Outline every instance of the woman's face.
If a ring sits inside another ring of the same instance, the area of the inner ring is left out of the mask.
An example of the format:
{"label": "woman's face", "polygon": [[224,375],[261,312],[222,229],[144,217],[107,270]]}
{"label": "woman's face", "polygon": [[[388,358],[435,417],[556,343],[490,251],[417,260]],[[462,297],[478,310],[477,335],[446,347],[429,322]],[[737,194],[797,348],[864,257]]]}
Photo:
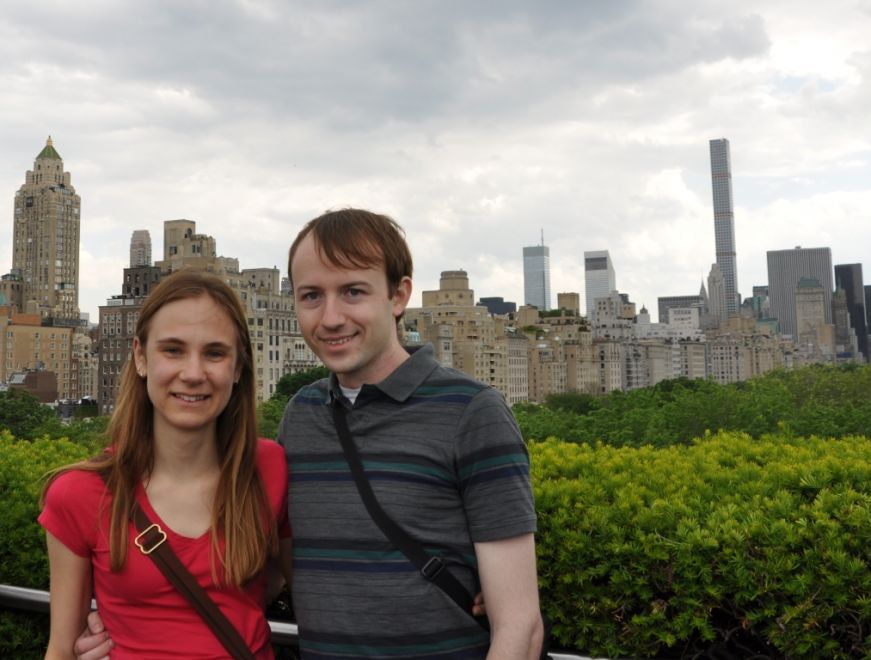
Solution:
{"label": "woman's face", "polygon": [[237,332],[228,314],[208,294],[195,298],[180,300],[166,304],[158,310],[149,324],[147,342],[144,346],[134,338],[134,357],[138,373],[145,376],[148,394],[154,409],[154,429],[156,435],[166,432],[215,432],[216,420],[228,403],[241,370]]}

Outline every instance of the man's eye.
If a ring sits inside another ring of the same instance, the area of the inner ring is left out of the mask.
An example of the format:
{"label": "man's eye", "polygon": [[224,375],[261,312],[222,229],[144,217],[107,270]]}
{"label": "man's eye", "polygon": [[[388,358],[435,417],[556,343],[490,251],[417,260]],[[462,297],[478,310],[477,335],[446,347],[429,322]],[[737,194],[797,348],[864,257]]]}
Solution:
{"label": "man's eye", "polygon": [[316,300],[319,296],[320,295],[316,292],[307,292],[302,294],[301,299],[301,300],[308,301],[312,301]]}
{"label": "man's eye", "polygon": [[351,288],[347,290],[347,296],[352,298],[360,296],[364,294],[364,291],[361,289],[355,288]]}

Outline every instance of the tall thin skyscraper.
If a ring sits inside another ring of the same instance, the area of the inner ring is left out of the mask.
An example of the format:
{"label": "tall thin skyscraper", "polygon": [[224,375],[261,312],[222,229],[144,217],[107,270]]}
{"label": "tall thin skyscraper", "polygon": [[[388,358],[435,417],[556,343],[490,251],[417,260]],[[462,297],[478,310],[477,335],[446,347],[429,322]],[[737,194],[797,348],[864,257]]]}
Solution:
{"label": "tall thin skyscraper", "polygon": [[523,247],[524,281],[524,301],[526,305],[532,305],[543,311],[550,310],[550,300],[551,296],[550,285],[549,247],[545,246],[542,239],[542,244],[537,246]]}
{"label": "tall thin skyscraper", "polygon": [[129,267],[134,268],[142,266],[150,266],[152,258],[152,248],[150,234],[149,230],[134,230],[132,234],[130,246],[130,260]]}
{"label": "tall thin skyscraper", "polygon": [[804,278],[817,280],[823,291],[825,323],[832,324],[831,306],[833,287],[831,252],[830,248],[805,248],[797,247],[793,249],[771,251],[767,251],[768,284],[771,315],[779,320],[782,333],[796,337],[798,329],[796,317],[796,290],[800,281]]}
{"label": "tall thin skyscraper", "polygon": [[71,184],[70,173],[63,170],[63,162],[49,136],[45,146],[35,159],[33,171],[26,171],[26,181],[16,193],[14,204],[13,256],[12,263],[13,272],[21,277],[22,287],[21,300],[22,310],[67,323],[77,323],[79,315],[78,301],[80,220],[80,199]]}
{"label": "tall thin skyscraper", "polygon": [[710,140],[710,152],[715,236],[716,262],[724,277],[726,296],[726,315],[737,313],[740,306],[740,295],[738,290],[733,205],[730,146],[727,138]]}
{"label": "tall thin skyscraper", "polygon": [[868,351],[868,332],[866,322],[865,290],[861,263],[853,264],[840,264],[834,266],[836,288],[841,289],[845,292],[848,312],[851,326],[855,331],[859,349],[867,362],[869,356]]}
{"label": "tall thin skyscraper", "polygon": [[614,268],[608,250],[599,251],[584,251],[585,277],[585,299],[586,317],[591,318],[596,308],[595,299],[608,297],[612,291],[616,291],[616,277]]}

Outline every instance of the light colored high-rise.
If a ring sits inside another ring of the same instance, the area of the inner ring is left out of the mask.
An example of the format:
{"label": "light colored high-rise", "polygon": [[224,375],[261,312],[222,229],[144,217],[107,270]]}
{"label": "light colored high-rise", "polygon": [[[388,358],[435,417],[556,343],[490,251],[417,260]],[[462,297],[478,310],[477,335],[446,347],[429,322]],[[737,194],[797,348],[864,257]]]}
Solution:
{"label": "light colored high-rise", "polygon": [[524,304],[536,306],[540,311],[546,311],[550,309],[550,276],[549,247],[543,245],[523,247],[524,295]]}
{"label": "light colored high-rise", "polygon": [[767,261],[769,296],[771,315],[779,320],[782,334],[796,338],[798,330],[796,315],[796,290],[802,278],[814,279],[818,281],[823,290],[825,323],[832,324],[831,303],[833,288],[833,270],[830,248],[805,248],[797,247],[793,249],[771,251],[767,251]]}
{"label": "light colored high-rise", "polygon": [[69,172],[64,172],[62,160],[49,137],[45,146],[35,159],[33,170],[26,173],[26,181],[15,194],[12,268],[14,273],[21,278],[21,311],[51,318],[62,323],[77,324],[79,315],[78,302],[80,221],[80,198],[72,186]]}
{"label": "light colored high-rise", "polygon": [[132,234],[130,246],[130,259],[129,268],[135,268],[141,266],[152,266],[152,250],[150,234],[148,230],[134,230]]}
{"label": "light colored high-rise", "polygon": [[586,317],[591,318],[596,308],[596,299],[609,297],[612,291],[616,291],[616,275],[608,250],[599,251],[585,251],[584,255],[585,271],[585,297]]}
{"label": "light colored high-rise", "polygon": [[729,140],[723,138],[710,140],[710,153],[715,236],[716,262],[723,275],[726,293],[726,315],[737,313],[740,306],[740,295],[738,291],[733,204],[731,164]]}
{"label": "light colored high-rise", "polygon": [[713,263],[708,278],[708,297],[709,315],[712,322],[719,323],[725,320],[728,316],[727,307],[728,294],[724,276],[718,264]]}

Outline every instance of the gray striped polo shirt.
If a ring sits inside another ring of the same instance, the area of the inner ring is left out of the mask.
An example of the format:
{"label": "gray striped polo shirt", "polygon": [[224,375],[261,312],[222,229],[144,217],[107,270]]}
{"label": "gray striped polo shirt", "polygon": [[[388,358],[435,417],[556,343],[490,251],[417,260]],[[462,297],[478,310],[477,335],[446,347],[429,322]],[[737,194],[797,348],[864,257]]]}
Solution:
{"label": "gray striped polo shirt", "polygon": [[529,475],[528,455],[513,416],[499,393],[460,372],[441,367],[434,359],[431,345],[420,348],[382,383],[364,386],[352,407],[341,395],[335,375],[303,389],[289,402],[279,430],[279,440],[285,448],[290,469],[289,504],[293,530],[294,562],[292,591],[303,657],[316,660],[366,658],[414,659],[484,658],[490,636],[436,586],[428,582],[377,528],[363,505],[344,457],[328,406],[336,399],[348,408],[348,422],[376,498],[389,516],[433,553],[442,557],[451,571],[473,594],[479,589],[473,543],[505,539],[536,531],[536,519]]}

